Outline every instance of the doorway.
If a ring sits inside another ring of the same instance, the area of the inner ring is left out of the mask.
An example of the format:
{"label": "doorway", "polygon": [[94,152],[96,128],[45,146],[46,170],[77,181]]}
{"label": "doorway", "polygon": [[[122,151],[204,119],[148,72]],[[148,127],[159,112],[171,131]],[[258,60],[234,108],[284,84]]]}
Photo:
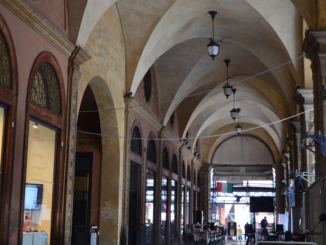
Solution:
{"label": "doorway", "polygon": [[76,226],[88,223],[90,223],[91,203],[91,198],[92,168],[92,161],[93,157],[91,153],[77,153],[75,161],[75,175],[74,190],[73,207],[72,230],[72,244],[74,245],[76,240]]}
{"label": "doorway", "polygon": [[137,245],[137,234],[139,230],[140,232],[142,228],[140,225],[140,176],[139,178],[140,172],[140,166],[136,163],[132,161],[131,160],[130,169],[130,181],[129,202],[129,244],[132,245]]}

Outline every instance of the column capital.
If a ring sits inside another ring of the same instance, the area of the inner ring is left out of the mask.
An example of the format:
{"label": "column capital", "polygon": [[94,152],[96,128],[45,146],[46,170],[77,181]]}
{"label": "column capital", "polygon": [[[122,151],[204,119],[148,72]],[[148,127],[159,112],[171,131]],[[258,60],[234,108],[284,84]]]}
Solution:
{"label": "column capital", "polygon": [[308,105],[313,105],[314,102],[313,89],[302,89],[298,87],[294,93],[293,98],[293,99],[299,106]]}
{"label": "column capital", "polygon": [[305,53],[307,59],[313,60],[315,59],[318,53],[326,52],[326,30],[307,30],[305,34],[305,37],[303,45],[303,50]]}
{"label": "column capital", "polygon": [[300,130],[301,126],[299,121],[290,121],[289,126],[290,130],[294,133],[301,133]]}

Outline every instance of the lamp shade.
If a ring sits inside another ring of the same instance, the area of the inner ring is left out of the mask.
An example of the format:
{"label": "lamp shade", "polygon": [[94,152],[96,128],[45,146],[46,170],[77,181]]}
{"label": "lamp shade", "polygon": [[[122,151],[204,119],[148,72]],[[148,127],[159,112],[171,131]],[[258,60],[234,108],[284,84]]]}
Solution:
{"label": "lamp shade", "polygon": [[235,121],[238,117],[239,111],[238,110],[234,108],[234,110],[233,108],[230,112],[231,118]]}
{"label": "lamp shade", "polygon": [[213,61],[214,59],[218,54],[219,52],[219,45],[212,39],[210,39],[210,43],[207,45],[208,51],[209,56],[212,57]]}
{"label": "lamp shade", "polygon": [[228,100],[228,98],[232,93],[232,85],[231,87],[228,83],[223,86],[224,93],[227,98]]}
{"label": "lamp shade", "polygon": [[240,126],[239,123],[236,127],[236,131],[239,135],[242,131],[242,126]]}

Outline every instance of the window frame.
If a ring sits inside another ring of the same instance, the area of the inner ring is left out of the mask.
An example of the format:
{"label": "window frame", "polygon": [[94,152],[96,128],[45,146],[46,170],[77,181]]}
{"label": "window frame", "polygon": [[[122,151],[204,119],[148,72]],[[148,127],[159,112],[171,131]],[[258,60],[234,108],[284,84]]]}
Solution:
{"label": "window frame", "polygon": [[[27,158],[29,127],[29,120],[32,118],[40,121],[48,126],[55,128],[58,130],[56,158],[55,194],[54,199],[54,206],[53,204],[54,213],[52,217],[53,222],[52,227],[52,231],[50,244],[60,244],[64,235],[64,229],[62,225],[64,222],[64,213],[63,209],[64,203],[64,187],[65,179],[64,181],[65,158],[65,148],[62,142],[65,142],[66,132],[66,98],[64,86],[64,79],[59,64],[54,55],[49,52],[42,52],[36,59],[31,70],[26,99],[26,114],[24,142],[25,146],[24,153],[23,167],[22,171],[23,175],[21,183],[21,203],[23,203],[25,198],[25,192],[27,164]],[[47,62],[51,64],[57,76],[61,97],[61,115],[55,113],[32,101],[31,100],[31,90],[35,74],[39,66],[42,62]],[[24,205],[22,204],[20,208],[20,225],[18,234],[20,243],[22,243],[24,218]]]}

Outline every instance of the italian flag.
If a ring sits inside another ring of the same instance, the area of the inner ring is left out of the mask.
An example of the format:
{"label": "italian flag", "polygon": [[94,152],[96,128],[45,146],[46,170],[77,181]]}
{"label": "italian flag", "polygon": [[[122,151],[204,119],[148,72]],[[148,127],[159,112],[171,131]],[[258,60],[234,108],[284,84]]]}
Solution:
{"label": "italian flag", "polygon": [[219,192],[233,193],[233,184],[224,183],[220,182],[217,182],[216,187],[216,191]]}

